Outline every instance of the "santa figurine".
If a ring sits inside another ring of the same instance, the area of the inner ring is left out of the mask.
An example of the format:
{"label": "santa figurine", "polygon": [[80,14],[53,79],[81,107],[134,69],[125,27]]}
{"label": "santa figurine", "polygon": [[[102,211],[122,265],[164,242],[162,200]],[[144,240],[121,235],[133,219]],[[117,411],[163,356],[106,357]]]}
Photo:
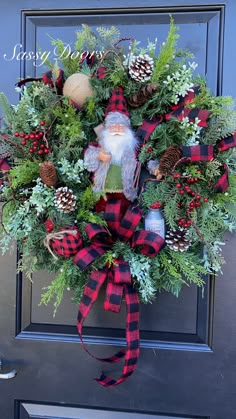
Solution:
{"label": "santa figurine", "polygon": [[87,170],[94,173],[93,182],[93,191],[105,193],[115,197],[120,194],[124,195],[125,199],[130,202],[134,201],[137,195],[137,188],[135,185],[135,175],[137,164],[136,153],[138,142],[131,128],[128,110],[126,101],[123,95],[123,90],[121,87],[113,90],[105,114],[104,126],[99,134],[98,143],[89,145],[85,152],[84,159]]}

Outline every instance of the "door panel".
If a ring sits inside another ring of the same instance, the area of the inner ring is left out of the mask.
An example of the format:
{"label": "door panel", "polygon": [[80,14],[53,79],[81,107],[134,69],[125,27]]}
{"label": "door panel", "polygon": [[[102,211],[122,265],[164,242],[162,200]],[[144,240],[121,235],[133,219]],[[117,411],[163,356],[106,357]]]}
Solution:
{"label": "door panel", "polygon": [[40,404],[31,404],[26,402],[19,405],[20,411],[20,419],[28,419],[33,418],[44,419],[46,414],[48,419],[63,419],[67,418],[72,419],[134,419],[175,419],[173,418],[182,419],[209,419],[205,417],[181,416],[169,416],[135,413],[136,412],[131,413],[120,411],[102,410],[94,409],[52,406]]}
{"label": "door panel", "polygon": [[[85,418],[164,419],[176,418],[185,419],[235,419],[236,399],[234,366],[236,338],[234,303],[236,297],[235,274],[235,253],[236,237],[229,237],[224,251],[227,264],[224,268],[224,278],[207,279],[203,297],[197,288],[185,288],[178,299],[165,293],[158,295],[154,304],[141,307],[141,355],[136,372],[127,382],[113,389],[103,389],[92,379],[99,375],[101,366],[84,352],[80,344],[75,325],[77,308],[71,301],[71,294],[68,290],[55,318],[52,317],[53,307],[38,306],[42,287],[47,285],[52,278],[44,272],[34,275],[32,283],[20,275],[16,276],[16,253],[1,258],[0,329],[0,357],[5,371],[16,368],[18,373],[15,379],[0,382],[0,412],[3,419],[50,418]],[[80,4],[74,0],[65,1],[20,0],[14,0],[1,6],[1,33],[0,56],[2,68],[0,83],[0,91],[5,91],[12,103],[17,102],[18,97],[14,90],[14,84],[17,78],[42,74],[45,68],[40,61],[36,62],[12,58],[14,44],[22,44],[22,51],[35,51],[40,47],[42,51],[50,51],[51,60],[57,58],[47,34],[55,38],[60,38],[73,46],[76,32],[84,22],[92,27],[108,25],[118,25],[122,35],[133,36],[143,42],[148,38],[153,39],[157,36],[160,43],[165,40],[169,26],[169,14],[172,14],[180,30],[179,46],[193,52],[198,63],[198,72],[206,75],[208,85],[214,93],[236,95],[234,68],[236,63],[235,50],[232,40],[236,38],[234,19],[236,15],[236,4],[234,0],[227,0],[223,4],[215,1],[167,0],[128,1],[120,0],[118,9],[115,1],[81,0]],[[103,296],[102,292],[87,321],[83,333],[90,350],[100,356],[106,356],[125,344],[124,334],[125,320],[124,306],[119,315],[103,312]],[[108,367],[105,371],[118,374],[120,366]]]}

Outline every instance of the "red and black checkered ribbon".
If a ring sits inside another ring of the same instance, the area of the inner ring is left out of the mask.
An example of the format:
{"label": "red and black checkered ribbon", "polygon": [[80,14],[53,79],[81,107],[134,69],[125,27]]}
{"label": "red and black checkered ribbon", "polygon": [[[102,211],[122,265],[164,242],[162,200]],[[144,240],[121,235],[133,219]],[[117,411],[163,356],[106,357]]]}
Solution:
{"label": "red and black checkered ribbon", "polygon": [[[119,379],[113,379],[107,376],[103,373],[97,381],[100,384],[107,387],[112,387],[121,383],[127,379],[135,370],[139,355],[139,301],[137,293],[133,285],[130,270],[129,263],[119,257],[113,265],[100,270],[96,270],[92,272],[84,290],[83,296],[79,307],[77,327],[82,344],[86,351],[92,356],[85,346],[82,339],[82,329],[83,323],[97,298],[102,285],[107,279],[106,295],[104,305],[104,309],[119,313],[123,295],[125,298],[127,315],[126,320],[126,341],[127,345],[126,350],[122,350],[109,358],[95,358],[103,362],[113,363],[118,361],[125,356],[125,360],[122,373]],[[139,246],[142,253],[151,257],[155,256],[161,249],[164,244],[164,239],[151,231],[135,230],[142,216],[142,210],[138,207],[130,206],[122,218],[121,210],[122,206],[121,200],[111,199],[107,201],[104,215],[108,226],[108,230],[103,227],[96,224],[87,224],[86,231],[88,236],[91,241],[91,245],[79,251],[75,257],[74,261],[80,269],[84,270],[98,257],[105,253],[117,240],[124,242],[129,242],[131,247]]]}
{"label": "red and black checkered ribbon", "polygon": [[60,95],[62,95],[63,90],[64,78],[64,74],[63,70],[59,69],[59,74],[55,82],[53,80],[53,74],[51,70],[45,72],[41,78],[27,78],[20,81],[16,84],[19,87],[29,82],[36,81],[43,81],[44,84],[47,84],[53,87],[55,86],[57,90],[57,94]]}
{"label": "red and black checkered ribbon", "polygon": [[[236,132],[232,135],[224,138],[214,147],[210,145],[181,146],[182,152],[182,156],[188,160],[196,162],[205,161],[212,161],[215,157],[215,152],[222,152],[229,149],[229,148],[236,147]],[[229,185],[228,173],[229,171],[228,166],[224,163],[222,166],[222,175],[218,180],[213,186],[214,191],[218,193],[224,193],[228,189]]]}
{"label": "red and black checkered ribbon", "polygon": [[191,122],[195,122],[196,117],[200,120],[198,125],[202,127],[207,127],[207,120],[209,116],[209,111],[196,108],[191,109],[185,106],[192,103],[195,97],[199,92],[199,86],[195,86],[192,90],[187,93],[185,97],[181,97],[177,105],[172,106],[171,111],[165,115],[144,120],[142,124],[138,129],[136,133],[137,137],[141,140],[141,139],[145,142],[147,141],[152,133],[159,124],[164,120],[169,120],[172,118],[176,118],[181,120],[187,116]]}
{"label": "red and black checkered ribbon", "polygon": [[[177,105],[173,106],[170,113],[165,114],[164,116],[156,117],[150,120],[146,119],[138,129],[136,134],[140,141],[147,142],[150,136],[155,129],[163,120],[167,121],[174,117],[181,120],[187,116],[192,123],[197,118],[201,121],[197,124],[202,127],[207,127],[207,120],[210,113],[209,111],[196,108],[189,108],[185,106],[192,103],[195,97],[199,93],[200,87],[196,86],[190,91],[189,91],[185,97],[181,97]],[[231,135],[222,139],[215,147],[211,145],[182,146],[182,157],[181,162],[190,161],[197,162],[204,161],[206,162],[215,159],[215,154],[218,152],[222,152],[228,150],[229,148],[236,147],[236,132]],[[222,168],[222,174],[218,181],[212,186],[215,192],[223,193],[228,189],[229,185],[228,173],[229,171],[227,165],[223,163]]]}

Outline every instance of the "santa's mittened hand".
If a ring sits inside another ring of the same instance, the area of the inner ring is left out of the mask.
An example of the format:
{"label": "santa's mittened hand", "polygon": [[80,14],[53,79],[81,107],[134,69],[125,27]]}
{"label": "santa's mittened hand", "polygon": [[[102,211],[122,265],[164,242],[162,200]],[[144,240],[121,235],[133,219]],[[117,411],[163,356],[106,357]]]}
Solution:
{"label": "santa's mittened hand", "polygon": [[108,163],[111,159],[111,154],[107,153],[104,151],[100,151],[98,155],[98,159],[102,161],[104,163]]}

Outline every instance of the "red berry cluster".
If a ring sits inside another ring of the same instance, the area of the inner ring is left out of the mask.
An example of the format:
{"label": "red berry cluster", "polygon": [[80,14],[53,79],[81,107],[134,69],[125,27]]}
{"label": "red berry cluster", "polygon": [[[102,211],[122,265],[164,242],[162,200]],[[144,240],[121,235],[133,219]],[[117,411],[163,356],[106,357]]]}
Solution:
{"label": "red berry cluster", "polygon": [[178,222],[178,224],[179,226],[184,228],[188,228],[190,227],[192,223],[191,220],[188,220],[184,218],[180,218]]}
{"label": "red berry cluster", "polygon": [[151,153],[153,150],[154,149],[150,146],[146,149],[146,153]]}
{"label": "red berry cluster", "polygon": [[[189,211],[193,211],[195,207],[196,208],[197,208],[201,206],[201,204],[200,199],[202,198],[201,195],[197,194],[196,194],[194,198],[195,199],[191,201],[188,207]],[[208,202],[208,198],[204,197],[203,200],[203,202]]]}
{"label": "red berry cluster", "polygon": [[149,206],[151,207],[149,208],[154,209],[160,209],[161,207],[162,206],[160,202],[157,201]]}
{"label": "red berry cluster", "polygon": [[47,234],[48,233],[52,232],[54,228],[54,225],[51,219],[47,219],[44,223]]}
{"label": "red berry cluster", "polygon": [[[15,131],[14,136],[17,137],[22,138],[21,144],[22,146],[26,146],[29,141],[31,142],[30,145],[29,151],[31,154],[36,153],[39,155],[45,155],[50,153],[51,152],[49,148],[48,149],[44,142],[42,142],[42,138],[44,137],[44,131],[35,130],[30,133],[31,134],[27,134],[16,132]],[[41,121],[39,125],[44,126],[45,125],[45,121]]]}

